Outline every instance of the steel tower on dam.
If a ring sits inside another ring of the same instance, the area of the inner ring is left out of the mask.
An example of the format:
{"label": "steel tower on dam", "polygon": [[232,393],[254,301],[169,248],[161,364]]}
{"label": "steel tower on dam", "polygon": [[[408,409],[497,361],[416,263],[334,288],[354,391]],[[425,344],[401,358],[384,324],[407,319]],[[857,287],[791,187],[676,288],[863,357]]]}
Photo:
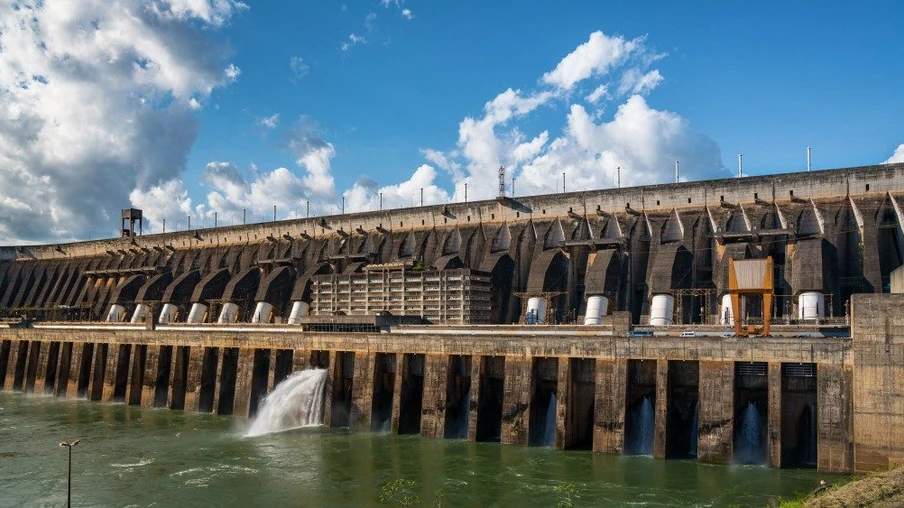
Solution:
{"label": "steel tower on dam", "polygon": [[264,395],[295,369],[310,367],[328,368],[326,425],[486,441],[680,457],[718,463],[745,461],[837,471],[882,469],[904,460],[904,388],[893,380],[904,374],[904,333],[898,322],[904,299],[897,295],[904,256],[904,163],[877,166],[488,200],[144,235],[140,210],[123,210],[122,237],[109,240],[0,248],[0,315],[10,328],[0,328],[0,381],[2,388],[224,414],[254,415]]}

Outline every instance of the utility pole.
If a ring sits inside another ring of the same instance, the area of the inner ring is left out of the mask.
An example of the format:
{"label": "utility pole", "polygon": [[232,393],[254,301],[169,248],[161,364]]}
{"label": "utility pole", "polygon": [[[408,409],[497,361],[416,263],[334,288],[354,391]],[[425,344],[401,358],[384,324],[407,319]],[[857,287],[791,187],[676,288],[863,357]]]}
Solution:
{"label": "utility pole", "polygon": [[344,216],[345,212],[345,198],[343,195],[342,200],[342,206],[341,211]]}
{"label": "utility pole", "polygon": [[81,439],[77,439],[73,441],[63,441],[59,443],[59,446],[68,448],[68,469],[67,492],[67,508],[71,506],[71,487],[72,453],[72,448],[79,444],[80,440]]}
{"label": "utility pole", "polygon": [[566,179],[565,181],[566,174],[564,171],[562,174],[562,179],[563,185],[562,190],[563,188],[563,195],[566,191],[565,189],[565,185]]}
{"label": "utility pole", "polygon": [[617,177],[617,188],[620,188],[620,165],[617,169],[616,175]]}
{"label": "utility pole", "polygon": [[276,221],[277,215],[277,206],[275,205],[273,205],[273,221]]}
{"label": "utility pole", "polygon": [[214,215],[214,228],[217,228],[218,224],[218,212],[215,212]]}
{"label": "utility pole", "polygon": [[511,193],[513,199],[515,196],[515,183],[516,179],[513,175],[512,180]]}
{"label": "utility pole", "polygon": [[246,223],[246,210],[247,209],[243,208],[243,220],[242,224],[245,225]]}

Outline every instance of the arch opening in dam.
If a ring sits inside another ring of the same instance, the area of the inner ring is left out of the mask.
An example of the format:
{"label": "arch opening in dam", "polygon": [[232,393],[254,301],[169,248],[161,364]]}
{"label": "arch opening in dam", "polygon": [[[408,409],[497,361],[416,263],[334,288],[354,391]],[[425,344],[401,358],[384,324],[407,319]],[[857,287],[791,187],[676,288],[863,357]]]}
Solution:
{"label": "arch opening in dam", "polygon": [[198,411],[210,413],[216,408],[215,403],[219,361],[220,357],[220,352],[219,348],[213,347],[205,347],[202,362],[202,368],[198,399]]}
{"label": "arch opening in dam", "polygon": [[336,360],[333,375],[332,400],[330,418],[330,426],[335,427],[349,427],[353,400],[355,365],[355,352],[341,351],[336,353]]}
{"label": "arch opening in dam", "polygon": [[450,355],[448,361],[448,373],[445,405],[444,410],[445,420],[444,424],[443,437],[450,439],[468,439],[471,410],[472,368],[472,357],[467,355]]}
{"label": "arch opening in dam", "polygon": [[763,362],[735,362],[734,413],[735,430],[734,435],[734,462],[742,464],[765,464],[767,460],[767,424],[769,416],[768,411],[768,365]]}
{"label": "arch opening in dam", "polygon": [[556,418],[558,397],[557,393],[558,383],[558,358],[534,358],[531,370],[531,397],[530,402],[528,444],[534,446],[556,446]]}
{"label": "arch opening in dam", "polygon": [[657,362],[645,360],[628,360],[627,383],[625,406],[624,441],[624,450],[626,454],[637,455],[652,455],[654,451],[656,396],[657,382]]}
{"label": "arch opening in dam", "polygon": [[810,468],[817,466],[818,437],[817,422],[817,376],[816,365],[811,363],[783,363],[781,367],[781,467]]}
{"label": "arch opening in dam", "polygon": [[376,431],[387,431],[391,429],[394,393],[396,381],[397,355],[393,353],[376,353],[373,383],[373,391],[370,429]]}
{"label": "arch opening in dam", "polygon": [[239,348],[227,347],[222,350],[221,366],[220,377],[221,381],[216,404],[217,410],[217,414],[226,415],[233,414],[236,391],[236,386],[237,372],[239,360]]}
{"label": "arch opening in dam", "polygon": [[[132,349],[132,344],[123,344],[118,347],[115,369],[115,384],[113,390],[113,402],[124,402],[126,398],[128,385],[128,378]],[[48,364],[48,376],[50,376],[50,364]],[[55,344],[51,342],[51,347]]]}
{"label": "arch opening in dam", "polygon": [[423,354],[417,354],[405,353],[403,357],[401,389],[399,400],[399,410],[397,434],[421,434],[421,419],[423,404],[425,358]]}
{"label": "arch opening in dam", "polygon": [[258,349],[254,351],[253,360],[253,366],[251,380],[251,388],[249,406],[249,417],[253,417],[257,415],[259,406],[268,393],[268,389],[271,358],[271,350],[267,349]]}
{"label": "arch opening in dam", "polygon": [[480,360],[480,367],[477,408],[476,432],[475,439],[479,442],[500,442],[502,433],[504,386],[506,357],[490,356],[482,356]]}
{"label": "arch opening in dam", "polygon": [[666,458],[696,458],[698,432],[699,388],[699,364],[695,361],[682,361],[670,360],[668,364],[668,406],[666,418]]}
{"label": "arch opening in dam", "polygon": [[568,381],[566,411],[564,424],[563,449],[570,450],[592,450],[594,445],[594,425],[596,392],[595,373],[596,362],[589,358],[568,358]]}

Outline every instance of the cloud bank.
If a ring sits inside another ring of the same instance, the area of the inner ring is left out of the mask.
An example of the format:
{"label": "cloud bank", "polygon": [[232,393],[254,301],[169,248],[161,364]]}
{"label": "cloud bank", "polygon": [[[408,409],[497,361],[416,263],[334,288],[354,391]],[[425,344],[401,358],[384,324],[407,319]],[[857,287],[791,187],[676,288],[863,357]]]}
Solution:
{"label": "cloud bank", "polygon": [[177,178],[184,169],[186,155],[197,137],[198,125],[194,110],[201,107],[213,91],[239,78],[240,69],[227,61],[229,55],[215,42],[214,32],[247,6],[234,0],[87,0],[76,2],[49,2],[25,0],[0,6],[0,192],[0,237],[9,242],[83,238],[94,232],[111,230],[130,191],[149,192],[156,184]]}
{"label": "cloud bank", "polygon": [[[207,195],[192,199],[183,181],[186,156],[198,134],[197,112],[216,90],[240,78],[241,73],[215,39],[218,30],[246,6],[231,0],[94,1],[46,8],[44,2],[24,2],[5,9],[0,18],[0,110],[0,165],[0,238],[5,242],[71,240],[110,230],[126,200],[145,211],[147,232],[185,228],[191,215],[193,227],[271,219],[276,205],[278,219],[337,213],[343,198],[346,212],[414,206],[428,204],[461,201],[465,182],[469,184],[469,200],[494,197],[499,165],[507,167],[506,192],[511,193],[511,178],[516,178],[518,195],[561,191],[562,173],[566,173],[567,190],[613,187],[618,166],[624,186],[671,181],[675,161],[680,159],[685,180],[727,175],[718,145],[677,113],[652,108],[646,98],[667,79],[654,66],[664,56],[649,48],[644,36],[631,39],[595,32],[528,87],[508,88],[485,102],[481,114],[462,118],[454,147],[423,147],[424,162],[401,181],[379,182],[375,176],[362,174],[351,188],[337,191],[330,164],[338,153],[313,120],[303,117],[286,127],[278,111],[254,121],[259,128],[274,133],[286,128],[280,147],[294,155],[293,167],[241,167],[229,160],[210,160],[201,177]],[[535,130],[537,115],[552,118],[545,130]],[[402,2],[387,2],[386,7],[400,8]]]}
{"label": "cloud bank", "polygon": [[[489,198],[498,193],[498,185],[485,185],[487,181],[497,182],[499,165],[507,168],[507,192],[511,192],[511,178],[515,177],[517,194],[562,192],[562,173],[565,173],[565,190],[614,187],[617,169],[621,167],[621,185],[638,185],[671,181],[675,160],[681,160],[683,179],[698,179],[727,175],[717,143],[707,136],[693,129],[688,121],[679,115],[650,107],[646,99],[665,79],[653,65],[664,57],[647,46],[645,37],[630,39],[597,31],[540,77],[539,86],[531,90],[507,90],[485,103],[482,117],[466,117],[460,122],[457,147],[446,151],[430,149],[424,151],[426,158],[449,172],[454,182],[481,182],[479,186],[472,185],[469,198]],[[525,120],[539,108],[563,106],[567,112],[560,132],[553,134],[550,130],[529,134],[524,129]],[[614,108],[613,117],[605,119],[603,112]]]}

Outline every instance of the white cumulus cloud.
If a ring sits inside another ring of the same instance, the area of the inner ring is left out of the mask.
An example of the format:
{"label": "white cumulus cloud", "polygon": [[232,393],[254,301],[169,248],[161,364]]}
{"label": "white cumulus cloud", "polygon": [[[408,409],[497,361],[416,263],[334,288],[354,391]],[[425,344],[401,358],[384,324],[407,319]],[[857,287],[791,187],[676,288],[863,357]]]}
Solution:
{"label": "white cumulus cloud", "polygon": [[[205,168],[202,182],[209,188],[205,199],[195,203],[180,191],[185,187],[178,177],[162,182],[146,191],[134,191],[131,196],[133,205],[143,209],[149,218],[148,231],[159,232],[162,227],[162,219],[166,218],[168,224],[187,225],[185,213],[193,215],[192,226],[212,225],[216,213],[219,225],[240,223],[244,214],[249,222],[273,219],[273,206],[279,219],[303,217],[309,206],[312,214],[334,213],[337,194],[331,168],[331,162],[336,153],[333,145],[322,138],[315,122],[307,117],[301,117],[286,134],[283,148],[294,155],[297,168],[278,167],[274,169],[262,171],[253,165],[246,171],[229,161],[210,161]],[[260,121],[263,126],[270,120],[276,126],[278,114]],[[181,196],[178,207],[169,203],[170,196]]]}
{"label": "white cumulus cloud", "polygon": [[599,31],[591,33],[588,41],[580,45],[572,52],[563,58],[554,69],[542,76],[542,82],[564,89],[570,89],[580,82],[595,75],[600,76],[604,75],[613,67],[622,63],[635,52],[643,48],[643,38],[628,40],[620,36],[610,37]]}
{"label": "white cumulus cloud", "polygon": [[20,1],[0,4],[0,168],[0,240],[7,242],[85,238],[92,232],[112,232],[132,190],[142,195],[161,183],[177,178],[184,168],[186,156],[198,133],[195,112],[214,90],[238,78],[241,70],[227,60],[228,54],[216,41],[216,30],[247,5],[231,0],[86,0],[75,2]]}
{"label": "white cumulus cloud", "polygon": [[[482,117],[466,117],[460,122],[457,147],[447,151],[428,149],[421,151],[427,159],[441,168],[458,168],[451,172],[455,184],[470,182],[470,198],[490,198],[498,192],[496,183],[499,165],[506,166],[507,192],[511,192],[511,178],[516,177],[518,195],[561,191],[564,172],[567,190],[614,187],[616,168],[621,167],[622,185],[670,182],[674,160],[681,160],[684,177],[688,179],[726,176],[719,147],[711,138],[694,130],[686,119],[674,113],[651,108],[643,97],[653,91],[664,79],[660,72],[650,66],[663,57],[645,46],[645,37],[630,39],[593,32],[589,39],[559,61],[553,70],[542,75],[539,90],[506,90],[485,104]],[[529,134],[530,117],[541,106],[548,105],[553,112],[563,103],[567,112],[559,132],[547,128],[535,134]],[[571,91],[585,88],[582,99],[601,108],[592,115],[582,106],[571,102]],[[611,118],[601,118],[604,102],[612,102],[616,111]]]}
{"label": "white cumulus cloud", "polygon": [[346,199],[346,212],[371,211],[380,209],[380,197],[382,193],[382,205],[384,209],[419,206],[421,202],[421,195],[423,191],[423,205],[429,205],[449,202],[450,194],[435,183],[436,171],[431,165],[423,164],[416,169],[409,179],[401,183],[381,186],[376,182],[367,178],[360,178],[351,189],[347,190],[343,194]]}
{"label": "white cumulus cloud", "polygon": [[904,144],[900,144],[897,148],[893,154],[890,158],[883,162],[885,164],[896,163],[900,163],[904,162]]}

